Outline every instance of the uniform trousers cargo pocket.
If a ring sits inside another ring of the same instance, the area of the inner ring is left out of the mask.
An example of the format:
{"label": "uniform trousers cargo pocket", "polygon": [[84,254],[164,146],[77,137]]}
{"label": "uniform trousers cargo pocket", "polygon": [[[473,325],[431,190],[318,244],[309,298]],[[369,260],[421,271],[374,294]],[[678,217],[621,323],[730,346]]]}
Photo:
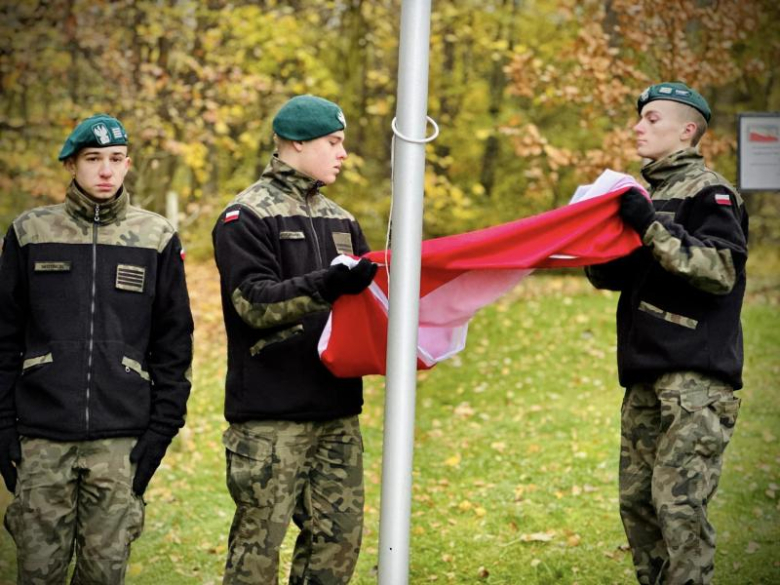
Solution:
{"label": "uniform trousers cargo pocket", "polygon": [[223,434],[223,443],[226,449],[227,485],[230,494],[236,504],[260,508],[274,508],[277,479],[274,472],[273,438],[253,435],[237,430],[232,426]]}
{"label": "uniform trousers cargo pocket", "polygon": [[684,372],[664,375],[657,384],[658,396],[662,403],[661,416],[662,428],[665,434],[665,448],[660,449],[661,460],[669,459],[666,464],[683,466],[689,461],[696,458],[708,459],[721,456],[731,438],[740,402],[733,394],[733,389],[717,380],[694,373]]}

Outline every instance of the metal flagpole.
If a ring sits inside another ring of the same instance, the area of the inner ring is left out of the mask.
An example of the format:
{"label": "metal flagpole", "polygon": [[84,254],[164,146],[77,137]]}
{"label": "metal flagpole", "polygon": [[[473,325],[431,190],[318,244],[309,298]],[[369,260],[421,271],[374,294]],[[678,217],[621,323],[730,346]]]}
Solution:
{"label": "metal flagpole", "polygon": [[401,18],[398,87],[395,133],[393,186],[392,245],[383,457],[379,552],[379,585],[404,585],[408,583],[416,377],[421,245],[425,154],[424,137],[426,128],[431,0],[403,0]]}

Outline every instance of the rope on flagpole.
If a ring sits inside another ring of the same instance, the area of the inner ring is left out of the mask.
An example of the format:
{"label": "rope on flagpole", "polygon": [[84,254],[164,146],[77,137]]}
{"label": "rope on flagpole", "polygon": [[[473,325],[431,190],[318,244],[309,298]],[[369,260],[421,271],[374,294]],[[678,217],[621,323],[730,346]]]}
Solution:
{"label": "rope on flagpole", "polygon": [[385,269],[388,285],[388,299],[389,297],[389,289],[390,277],[389,264],[387,258],[388,251],[390,247],[390,243],[392,220],[392,215],[394,196],[394,163],[395,141],[396,137],[407,142],[418,144],[426,144],[431,142],[437,138],[440,132],[438,124],[430,117],[426,115],[426,120],[433,126],[434,130],[431,136],[421,139],[416,139],[406,136],[399,131],[396,124],[397,119],[395,116],[391,122],[391,128],[393,132],[393,136],[391,146],[391,202],[387,227],[385,246]]}

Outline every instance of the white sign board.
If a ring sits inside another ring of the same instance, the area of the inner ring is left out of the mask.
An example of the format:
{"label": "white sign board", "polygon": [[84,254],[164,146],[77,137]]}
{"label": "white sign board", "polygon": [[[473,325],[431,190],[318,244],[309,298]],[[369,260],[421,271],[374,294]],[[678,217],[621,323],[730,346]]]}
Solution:
{"label": "white sign board", "polygon": [[780,112],[768,112],[764,113],[744,113],[738,115],[738,188],[741,192],[758,191],[780,191]]}

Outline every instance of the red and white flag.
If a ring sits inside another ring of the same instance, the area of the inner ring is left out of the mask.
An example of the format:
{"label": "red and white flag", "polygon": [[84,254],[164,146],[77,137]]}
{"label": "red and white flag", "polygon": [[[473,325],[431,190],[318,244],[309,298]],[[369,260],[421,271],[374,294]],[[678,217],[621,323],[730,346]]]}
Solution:
{"label": "red and white flag", "polygon": [[[569,205],[538,215],[476,231],[422,242],[418,347],[418,369],[428,369],[465,348],[468,322],[480,308],[496,300],[536,268],[578,267],[606,262],[626,255],[642,244],[635,230],[623,224],[618,214],[620,195],[632,186],[644,190],[631,176],[606,170],[594,184],[578,188]],[[388,319],[388,266],[391,261],[390,252],[376,251],[364,256],[381,265],[370,288],[357,295],[343,295],[336,301],[318,346],[321,360],[335,376],[348,377],[385,373]],[[349,264],[356,260],[343,256],[336,260]]]}

